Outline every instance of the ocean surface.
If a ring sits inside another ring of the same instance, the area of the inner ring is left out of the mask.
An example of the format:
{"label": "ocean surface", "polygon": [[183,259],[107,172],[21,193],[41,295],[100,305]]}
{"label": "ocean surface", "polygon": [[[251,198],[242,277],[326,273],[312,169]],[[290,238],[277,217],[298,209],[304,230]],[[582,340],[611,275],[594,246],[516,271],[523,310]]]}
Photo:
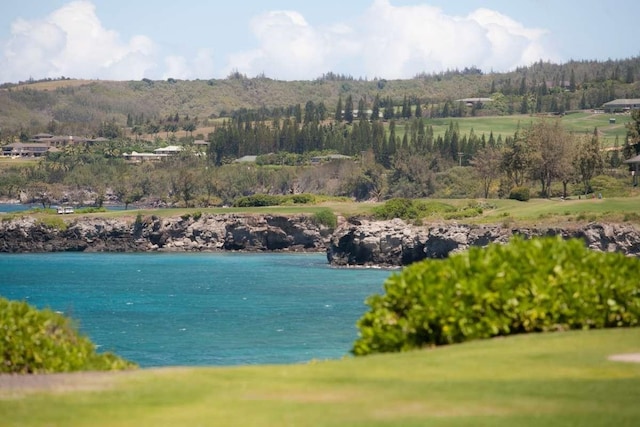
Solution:
{"label": "ocean surface", "polygon": [[47,253],[43,254],[0,254],[0,296],[16,300],[25,300],[36,306],[62,312],[76,320],[81,330],[99,346],[99,351],[112,351],[145,367],[171,366],[276,364],[338,358],[347,355],[357,335],[356,322],[367,310],[364,300],[371,294],[382,292],[384,280],[393,272],[373,269],[336,269],[328,265],[324,254],[272,254],[204,253],[192,254],[138,253],[134,254],[92,253]]}

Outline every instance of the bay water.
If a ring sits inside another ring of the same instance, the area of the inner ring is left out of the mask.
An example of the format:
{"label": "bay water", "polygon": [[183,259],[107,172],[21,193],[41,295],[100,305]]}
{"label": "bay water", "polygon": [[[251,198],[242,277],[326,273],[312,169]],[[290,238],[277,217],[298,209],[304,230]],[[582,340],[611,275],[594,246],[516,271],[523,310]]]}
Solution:
{"label": "bay water", "polygon": [[392,273],[388,270],[368,269],[339,269],[330,267],[324,254],[163,253],[47,253],[43,254],[0,254],[0,296],[15,300],[24,300],[39,308],[49,308],[74,318],[82,332],[90,337],[100,351],[112,351],[145,367],[172,366],[275,364],[339,358],[347,355],[357,335],[356,322],[368,309],[364,302],[367,296],[382,292],[384,280]]}

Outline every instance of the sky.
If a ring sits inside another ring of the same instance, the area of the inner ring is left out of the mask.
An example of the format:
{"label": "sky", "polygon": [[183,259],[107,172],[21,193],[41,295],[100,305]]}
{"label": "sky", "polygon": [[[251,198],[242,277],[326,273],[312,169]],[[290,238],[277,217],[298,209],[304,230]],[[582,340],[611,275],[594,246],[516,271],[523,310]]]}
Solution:
{"label": "sky", "polygon": [[224,78],[236,71],[249,77],[261,75],[278,80],[313,80],[329,72],[361,78],[411,78],[421,73],[432,73],[475,66],[486,72],[504,72],[542,60],[560,63],[572,60],[593,60],[622,59],[640,56],[640,43],[636,44],[640,1],[546,0],[264,0],[195,1],[191,0],[4,0],[0,15],[0,83],[59,77],[111,80]]}

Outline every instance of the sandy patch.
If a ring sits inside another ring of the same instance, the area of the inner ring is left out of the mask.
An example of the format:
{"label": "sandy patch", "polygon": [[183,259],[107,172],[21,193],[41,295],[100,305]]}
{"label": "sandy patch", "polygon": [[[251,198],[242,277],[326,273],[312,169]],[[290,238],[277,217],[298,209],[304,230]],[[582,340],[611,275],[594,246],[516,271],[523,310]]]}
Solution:
{"label": "sandy patch", "polygon": [[621,362],[640,363],[640,353],[629,353],[627,354],[622,354],[612,355],[608,357],[608,360],[613,361]]}
{"label": "sandy patch", "polygon": [[28,374],[24,375],[10,374],[0,374],[0,399],[7,398],[15,398],[38,392],[61,393],[79,391],[98,391],[108,389],[114,386],[118,379],[135,371],[121,371],[119,372],[85,372],[50,374]]}

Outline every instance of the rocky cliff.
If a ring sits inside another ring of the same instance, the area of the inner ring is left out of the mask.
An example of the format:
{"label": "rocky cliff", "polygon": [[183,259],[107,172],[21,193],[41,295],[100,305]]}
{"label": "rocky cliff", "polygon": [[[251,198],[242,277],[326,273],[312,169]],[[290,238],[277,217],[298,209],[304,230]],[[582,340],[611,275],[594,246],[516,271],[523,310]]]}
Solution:
{"label": "rocky cliff", "polygon": [[397,219],[390,221],[377,221],[359,220],[343,221],[333,233],[307,216],[296,216],[224,214],[166,218],[151,216],[139,218],[135,222],[131,219],[77,218],[57,226],[48,225],[33,217],[14,218],[0,222],[0,252],[45,252],[68,251],[104,252],[191,251],[293,251],[326,252],[329,263],[335,266],[375,266],[392,267],[406,265],[425,258],[442,258],[473,246],[485,246],[492,242],[505,243],[515,234],[529,238],[537,236],[560,235],[564,238],[582,238],[591,249],[603,251],[618,251],[630,255],[640,256],[640,232],[632,225],[592,224],[570,228],[508,228],[497,226],[450,224],[433,224],[425,226],[414,226]]}
{"label": "rocky cliff", "polygon": [[249,251],[324,251],[329,237],[329,230],[305,216],[239,215],[225,214],[221,215],[203,215],[196,218],[192,217],[162,218],[154,216],[145,217],[135,221],[120,219],[80,218],[67,221],[64,226],[46,224],[32,217],[22,217],[0,223],[0,252],[51,252],[62,251],[121,252],[146,251],[209,251],[226,250]]}
{"label": "rocky cliff", "polygon": [[453,253],[465,250],[472,246],[485,246],[492,242],[505,243],[514,235],[520,235],[526,238],[560,235],[564,238],[582,238],[587,246],[595,250],[606,251],[618,251],[630,255],[640,256],[640,232],[630,225],[590,224],[569,229],[561,228],[507,228],[499,226],[462,225],[441,224],[424,226],[413,226],[397,219],[391,221],[377,221],[357,220],[343,223],[334,231],[327,249],[327,256],[330,263],[337,266],[401,266],[426,258],[444,258]]}

